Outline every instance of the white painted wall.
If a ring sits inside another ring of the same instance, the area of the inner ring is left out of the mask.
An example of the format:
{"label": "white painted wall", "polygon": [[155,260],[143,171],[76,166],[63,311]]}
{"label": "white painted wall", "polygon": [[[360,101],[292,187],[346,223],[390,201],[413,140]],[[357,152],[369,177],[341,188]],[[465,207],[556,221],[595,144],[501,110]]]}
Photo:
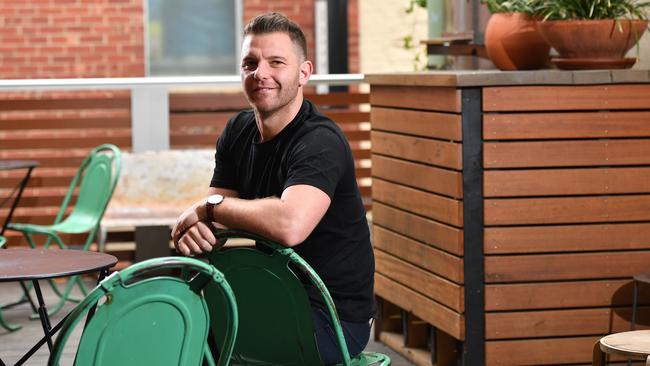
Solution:
{"label": "white painted wall", "polygon": [[[410,0],[359,0],[360,50],[361,73],[376,73],[410,71],[414,71],[414,62],[415,50],[404,50],[403,45],[403,36],[412,35],[416,44],[421,40],[426,39],[427,33],[427,15],[426,10],[416,6],[415,12],[410,14],[404,13]],[[421,45],[422,55],[424,49]]]}

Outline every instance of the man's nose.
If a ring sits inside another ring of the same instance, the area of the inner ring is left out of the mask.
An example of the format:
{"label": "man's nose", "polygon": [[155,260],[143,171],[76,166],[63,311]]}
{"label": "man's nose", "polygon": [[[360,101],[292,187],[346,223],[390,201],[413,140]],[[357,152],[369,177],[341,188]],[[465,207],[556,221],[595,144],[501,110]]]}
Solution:
{"label": "man's nose", "polygon": [[261,80],[267,78],[269,73],[269,65],[263,62],[259,62],[261,63],[258,63],[257,67],[254,73],[254,77],[259,80]]}

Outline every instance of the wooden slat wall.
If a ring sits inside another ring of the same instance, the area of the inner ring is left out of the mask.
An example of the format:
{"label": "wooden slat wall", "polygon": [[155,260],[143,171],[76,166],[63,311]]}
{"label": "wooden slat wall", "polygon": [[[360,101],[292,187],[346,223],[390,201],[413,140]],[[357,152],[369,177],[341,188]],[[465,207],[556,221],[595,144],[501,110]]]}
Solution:
{"label": "wooden slat wall", "polygon": [[373,241],[376,259],[376,294],[459,340],[465,337],[463,272],[462,139],[460,112],[460,92],[454,88],[373,86],[371,93],[373,208]]}
{"label": "wooden slat wall", "polygon": [[[85,91],[79,92],[0,93],[0,159],[28,159],[38,161],[40,165],[34,171],[28,187],[14,216],[14,222],[26,222],[47,224],[52,222],[71,179],[79,165],[90,149],[102,143],[114,143],[126,152],[131,150],[130,96],[128,91]],[[229,118],[237,111],[249,107],[242,93],[208,92],[184,92],[170,94],[170,140],[172,149],[199,148],[214,148],[216,140]],[[359,183],[367,209],[371,209],[370,182],[370,136],[368,104],[370,99],[367,93],[354,92],[305,96],[315,102],[321,111],[339,123],[348,138],[356,160]],[[0,171],[0,203],[4,200],[23,175],[22,171]],[[8,232],[10,239],[9,245],[24,245],[19,237]],[[1,223],[6,216],[7,208],[0,209]]]}
{"label": "wooden slat wall", "polygon": [[[13,218],[14,222],[25,222],[47,224],[53,221],[72,177],[90,149],[102,143],[112,143],[127,151],[131,149],[130,94],[126,91],[85,91],[83,92],[64,92],[4,93],[0,94],[0,159],[6,160],[15,159],[37,160],[40,164],[34,171]],[[0,171],[0,202],[5,200],[24,175],[25,171]],[[16,233],[6,232],[9,239],[9,245],[26,245]],[[0,209],[0,221],[4,222],[9,207],[5,206]],[[63,240],[74,241],[74,238],[67,237]]]}
{"label": "wooden slat wall", "polygon": [[[484,168],[486,352],[486,364],[547,364],[590,363],[593,344],[601,335],[629,329],[631,296],[631,276],[650,269],[650,87],[646,85],[594,85],[588,86],[508,87],[483,88]],[[640,298],[639,328],[650,325],[650,297],[647,293]]]}

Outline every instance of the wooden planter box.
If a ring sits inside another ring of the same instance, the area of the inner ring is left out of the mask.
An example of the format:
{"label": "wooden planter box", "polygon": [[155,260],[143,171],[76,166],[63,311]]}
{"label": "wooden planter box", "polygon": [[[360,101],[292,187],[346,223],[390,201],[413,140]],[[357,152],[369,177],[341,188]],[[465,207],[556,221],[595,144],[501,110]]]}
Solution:
{"label": "wooden planter box", "polygon": [[[434,327],[437,333],[453,337],[459,344],[454,356],[465,365],[525,365],[590,363],[594,343],[603,335],[630,329],[631,276],[650,271],[650,79],[648,71],[627,71],[449,72],[368,76],[371,85],[373,236],[376,259],[376,295]],[[640,306],[637,329],[650,324],[650,309]],[[641,291],[640,304],[650,304],[650,291]],[[434,357],[451,352],[431,346]]]}

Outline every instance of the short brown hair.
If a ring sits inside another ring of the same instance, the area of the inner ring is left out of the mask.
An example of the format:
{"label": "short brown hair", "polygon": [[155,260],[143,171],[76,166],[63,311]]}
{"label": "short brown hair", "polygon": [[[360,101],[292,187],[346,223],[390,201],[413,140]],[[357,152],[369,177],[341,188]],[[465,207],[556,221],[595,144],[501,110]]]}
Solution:
{"label": "short brown hair", "polygon": [[305,36],[299,25],[287,18],[284,14],[273,12],[269,12],[257,16],[250,21],[245,27],[243,31],[243,36],[265,34],[279,32],[287,34],[295,45],[302,51],[302,55],[305,59],[307,56],[307,44]]}

